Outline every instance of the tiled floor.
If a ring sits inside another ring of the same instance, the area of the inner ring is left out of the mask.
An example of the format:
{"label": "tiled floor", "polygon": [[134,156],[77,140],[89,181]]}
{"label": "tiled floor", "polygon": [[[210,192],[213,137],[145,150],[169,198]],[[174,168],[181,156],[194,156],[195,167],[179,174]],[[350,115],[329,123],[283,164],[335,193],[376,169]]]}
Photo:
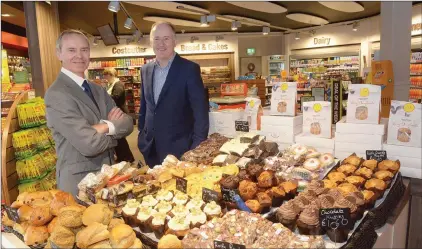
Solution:
{"label": "tiled floor", "polygon": [[126,138],[127,140],[133,155],[136,161],[140,160],[144,163],[144,159],[137,146],[138,136],[139,131],[138,130],[137,126],[135,124],[133,132],[127,137]]}

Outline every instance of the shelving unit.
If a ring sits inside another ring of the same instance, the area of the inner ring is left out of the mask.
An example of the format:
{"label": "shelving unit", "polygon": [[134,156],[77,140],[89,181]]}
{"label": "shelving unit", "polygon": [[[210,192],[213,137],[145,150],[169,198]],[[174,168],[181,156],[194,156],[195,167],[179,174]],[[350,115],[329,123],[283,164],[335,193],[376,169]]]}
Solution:
{"label": "shelving unit", "polygon": [[422,49],[416,49],[412,50],[410,61],[411,61],[410,68],[410,81],[409,100],[413,102],[416,102],[421,103],[422,101]]}

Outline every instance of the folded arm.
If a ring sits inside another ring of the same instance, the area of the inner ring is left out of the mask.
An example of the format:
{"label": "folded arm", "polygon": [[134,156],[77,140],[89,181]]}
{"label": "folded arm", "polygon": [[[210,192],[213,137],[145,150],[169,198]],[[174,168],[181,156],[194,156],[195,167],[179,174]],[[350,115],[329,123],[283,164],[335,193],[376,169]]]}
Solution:
{"label": "folded arm", "polygon": [[[108,120],[104,120],[108,125],[109,129],[109,133],[113,138],[118,139],[125,137],[131,134],[133,130],[133,121],[132,117],[122,112],[122,116],[121,114],[118,118],[112,118],[110,115],[113,109],[116,105],[114,101],[107,93],[104,88],[106,106],[107,106]],[[113,124],[111,126],[109,122]]]}

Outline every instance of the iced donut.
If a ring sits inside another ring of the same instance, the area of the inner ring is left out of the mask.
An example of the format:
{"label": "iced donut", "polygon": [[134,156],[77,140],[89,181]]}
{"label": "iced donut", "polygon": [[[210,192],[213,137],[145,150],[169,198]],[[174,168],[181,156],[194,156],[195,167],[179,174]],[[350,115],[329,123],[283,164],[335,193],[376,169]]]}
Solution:
{"label": "iced donut", "polygon": [[330,165],[334,162],[334,158],[332,154],[328,153],[325,153],[321,155],[319,159],[323,167],[329,166]]}
{"label": "iced donut", "polygon": [[321,153],[317,152],[317,151],[309,153],[309,149],[308,152],[306,156],[306,159],[313,158],[319,158],[321,155]]}
{"label": "iced donut", "polygon": [[319,159],[315,158],[309,158],[311,159],[307,159],[303,164],[303,167],[306,169],[310,171],[314,171],[318,170],[321,166],[321,161],[320,163]]}
{"label": "iced donut", "polygon": [[308,149],[304,146],[299,146],[294,149],[294,154],[299,155],[303,155],[307,153]]}
{"label": "iced donut", "polygon": [[311,147],[308,146],[307,149],[307,154],[313,153],[318,151],[314,148],[312,147]]}

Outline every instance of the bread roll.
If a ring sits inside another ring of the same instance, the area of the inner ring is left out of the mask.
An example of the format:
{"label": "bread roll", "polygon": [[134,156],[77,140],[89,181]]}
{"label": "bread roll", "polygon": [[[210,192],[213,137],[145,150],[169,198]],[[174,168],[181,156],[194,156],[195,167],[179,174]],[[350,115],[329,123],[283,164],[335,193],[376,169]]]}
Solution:
{"label": "bread roll", "polygon": [[24,241],[27,246],[38,244],[42,244],[47,242],[49,236],[47,227],[45,226],[28,226],[24,236]]}
{"label": "bread roll", "polygon": [[29,192],[24,192],[20,194],[19,194],[16,201],[14,201],[11,205],[12,208],[19,208],[23,205],[25,204],[25,199],[28,193]]}
{"label": "bread roll", "polygon": [[61,208],[59,213],[58,220],[58,224],[70,228],[75,228],[81,226],[82,226],[82,216],[85,209],[82,207],[78,205],[71,205],[73,206],[69,206]]}
{"label": "bread roll", "polygon": [[107,226],[97,222],[94,222],[76,234],[76,243],[79,248],[86,248],[89,246],[101,241],[109,239],[111,233],[107,230]]}
{"label": "bread roll", "polygon": [[76,238],[74,233],[68,228],[61,226],[56,226],[52,234],[51,235],[49,240],[59,247],[60,248],[73,248],[74,243]]}
{"label": "bread roll", "polygon": [[58,217],[54,217],[50,223],[48,224],[47,229],[48,227],[48,232],[51,234],[54,230],[57,225],[58,227]]}
{"label": "bread roll", "polygon": [[59,212],[59,210],[63,207],[72,205],[76,205],[77,203],[71,194],[62,191],[58,191],[54,196],[53,200],[51,201],[50,208],[51,213],[55,216],[58,216]]}
{"label": "bread roll", "polygon": [[114,218],[112,219],[111,220],[108,226],[108,230],[110,231],[116,226],[120,224],[125,224],[125,222],[121,219]]}
{"label": "bread roll", "polygon": [[53,190],[48,190],[48,191],[53,197],[54,199],[55,194],[59,192],[64,192],[62,190],[56,189],[51,189]]}
{"label": "bread roll", "polygon": [[157,249],[179,249],[183,248],[182,243],[176,236],[172,234],[167,234],[169,235],[164,235],[159,241],[157,247]]}
{"label": "bread roll", "polygon": [[42,191],[40,192],[36,192],[28,193],[25,198],[25,204],[32,207],[36,207],[49,206],[53,198],[49,191]]}
{"label": "bread roll", "polygon": [[91,249],[112,249],[110,242],[110,240],[105,240],[101,241],[89,246],[88,248]]}
{"label": "bread roll", "polygon": [[111,244],[113,248],[122,248],[126,249],[132,246],[136,238],[136,237],[135,233],[131,227],[125,224],[119,224],[113,228],[110,234],[110,238]]}
{"label": "bread roll", "polygon": [[21,234],[21,235],[25,235],[27,229],[29,225],[28,222],[22,222],[19,224],[20,223],[15,223],[13,226],[13,230],[14,230]]}
{"label": "bread roll", "polygon": [[28,221],[29,221],[30,218],[32,213],[33,208],[27,205],[22,205],[18,210],[18,212],[19,218],[21,222]]}
{"label": "bread roll", "polygon": [[51,213],[50,212],[50,208],[47,206],[43,207],[41,207],[33,208],[29,221],[29,224],[32,225],[37,226],[41,226],[45,225],[52,220],[53,217]]}
{"label": "bread roll", "polygon": [[141,241],[139,240],[141,239],[136,238],[133,244],[131,244],[133,245],[128,248],[133,249],[138,249],[143,248],[143,245]]}
{"label": "bread roll", "polygon": [[86,209],[83,214],[82,219],[84,225],[87,226],[95,222],[101,223],[108,226],[109,223],[113,216],[113,211],[109,209],[107,205],[101,204],[93,204]]}

